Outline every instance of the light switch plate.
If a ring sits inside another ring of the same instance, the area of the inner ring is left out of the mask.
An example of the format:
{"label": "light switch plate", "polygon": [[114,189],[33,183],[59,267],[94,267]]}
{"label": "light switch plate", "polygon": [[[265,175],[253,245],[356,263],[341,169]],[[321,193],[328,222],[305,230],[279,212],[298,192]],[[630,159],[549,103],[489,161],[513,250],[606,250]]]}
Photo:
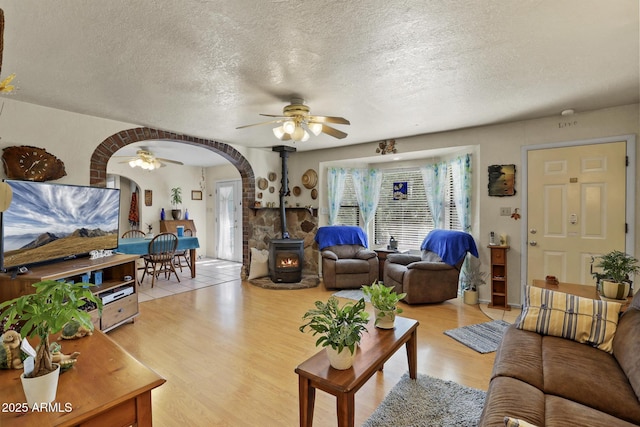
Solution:
{"label": "light switch plate", "polygon": [[510,216],[511,214],[511,208],[509,207],[501,207],[500,210],[500,216]]}

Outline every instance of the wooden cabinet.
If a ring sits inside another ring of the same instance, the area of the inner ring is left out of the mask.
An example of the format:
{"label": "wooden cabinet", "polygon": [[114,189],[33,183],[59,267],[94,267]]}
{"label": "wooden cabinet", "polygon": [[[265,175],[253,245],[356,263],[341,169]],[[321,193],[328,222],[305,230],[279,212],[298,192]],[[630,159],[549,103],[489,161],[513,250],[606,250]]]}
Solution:
{"label": "wooden cabinet", "polygon": [[89,275],[89,283],[95,283],[95,273],[101,273],[102,281],[100,285],[91,288],[92,292],[102,298],[104,302],[102,316],[98,316],[98,310],[91,311],[93,322],[95,327],[105,332],[134,319],[138,314],[138,288],[136,276],[136,261],[139,255],[114,255],[93,260],[86,258],[81,258],[39,266],[32,267],[27,273],[19,275],[13,278],[8,274],[0,274],[0,303],[35,291],[31,284],[45,280],[58,280],[63,279],[67,281],[82,282],[83,277]]}
{"label": "wooden cabinet", "polygon": [[507,252],[510,247],[508,246],[488,246],[491,252],[490,286],[491,288],[491,302],[489,305],[490,308],[497,308],[506,310],[510,310],[510,306],[508,304],[508,297]]}
{"label": "wooden cabinet", "polygon": [[196,228],[193,220],[165,220],[160,222],[160,232],[168,232],[172,233],[177,234],[177,226],[183,226],[185,230],[187,229],[191,229],[194,236],[196,235]]}

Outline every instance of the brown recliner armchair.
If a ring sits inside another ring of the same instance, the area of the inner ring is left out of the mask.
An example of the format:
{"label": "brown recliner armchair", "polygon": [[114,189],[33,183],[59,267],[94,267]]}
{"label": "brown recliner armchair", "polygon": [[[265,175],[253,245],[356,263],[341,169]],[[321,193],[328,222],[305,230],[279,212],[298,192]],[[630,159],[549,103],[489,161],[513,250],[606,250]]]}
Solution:
{"label": "brown recliner armchair", "polygon": [[321,252],[322,260],[322,276],[326,288],[331,289],[359,288],[364,285],[370,285],[378,278],[379,264],[377,254],[373,251],[367,249],[368,243],[367,236],[362,229],[356,226],[325,226],[318,229],[315,239]]}
{"label": "brown recliner armchair", "polygon": [[477,257],[478,255],[477,248],[473,239],[468,233],[449,230],[433,230],[425,239],[421,247],[422,255],[394,254],[389,254],[385,263],[383,281],[385,286],[392,287],[399,293],[406,293],[405,302],[411,304],[442,302],[457,297],[460,271],[467,252]]}
{"label": "brown recliner armchair", "polygon": [[321,251],[322,261],[322,274],[325,287],[329,289],[340,289],[359,288],[365,285],[370,285],[378,278],[379,262],[376,253],[360,245],[352,244],[330,246]]}

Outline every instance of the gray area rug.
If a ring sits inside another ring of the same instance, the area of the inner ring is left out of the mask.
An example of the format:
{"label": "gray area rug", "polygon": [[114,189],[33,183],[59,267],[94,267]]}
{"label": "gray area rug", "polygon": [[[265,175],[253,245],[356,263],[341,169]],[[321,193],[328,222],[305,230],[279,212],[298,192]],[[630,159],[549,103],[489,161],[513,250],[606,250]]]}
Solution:
{"label": "gray area rug", "polygon": [[369,297],[364,295],[363,291],[358,289],[351,289],[347,290],[342,290],[334,293],[333,296],[350,299],[355,300],[361,300],[359,299],[364,298],[366,302],[370,302],[370,298]]}
{"label": "gray area rug", "polygon": [[502,320],[494,320],[492,321],[458,328],[444,331],[444,334],[454,339],[480,353],[488,353],[496,351],[501,341],[505,330],[510,324]]}
{"label": "gray area rug", "polygon": [[446,426],[476,426],[479,420],[484,403],[486,392],[463,386],[454,382],[439,379],[422,374],[418,374],[418,378],[412,381],[406,373],[362,427],[391,427]]}

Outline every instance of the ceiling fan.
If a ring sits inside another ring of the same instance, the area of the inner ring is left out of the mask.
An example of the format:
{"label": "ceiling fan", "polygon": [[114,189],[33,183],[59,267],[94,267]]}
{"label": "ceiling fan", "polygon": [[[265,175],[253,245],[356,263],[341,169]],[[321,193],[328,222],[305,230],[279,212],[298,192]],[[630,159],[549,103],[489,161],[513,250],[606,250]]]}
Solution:
{"label": "ceiling fan", "polygon": [[158,158],[153,155],[147,148],[142,148],[136,151],[136,157],[131,157],[118,163],[128,163],[132,167],[141,167],[142,169],[151,170],[166,166],[165,163],[177,164],[178,165],[183,165],[183,163],[178,161],[162,158]]}
{"label": "ceiling fan", "polygon": [[284,141],[291,140],[295,142],[308,140],[310,136],[308,131],[317,136],[323,133],[339,139],[345,138],[348,134],[339,130],[327,125],[326,123],[350,125],[349,121],[341,117],[321,116],[311,115],[309,107],[305,105],[303,99],[295,98],[291,100],[291,104],[284,107],[282,115],[259,114],[263,116],[277,118],[270,121],[241,126],[235,129],[240,129],[260,125],[275,123],[281,123],[281,125],[273,129],[274,135],[279,139]]}

